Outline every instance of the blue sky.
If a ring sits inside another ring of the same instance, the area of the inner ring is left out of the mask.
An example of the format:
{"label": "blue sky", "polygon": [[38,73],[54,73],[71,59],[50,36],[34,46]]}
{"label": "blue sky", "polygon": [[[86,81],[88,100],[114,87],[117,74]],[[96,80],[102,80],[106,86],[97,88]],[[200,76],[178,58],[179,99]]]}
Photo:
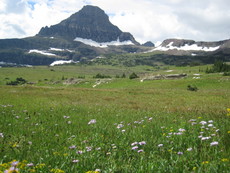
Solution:
{"label": "blue sky", "polygon": [[89,4],[97,6],[104,10],[109,16],[111,22],[125,32],[129,32],[140,42],[151,41],[155,43],[168,38],[181,38],[208,41],[214,41],[228,39],[230,38],[229,28],[230,28],[230,0],[0,0],[0,39],[7,38],[21,38],[36,35],[43,26],[48,26],[56,24],[78,11],[85,5]]}

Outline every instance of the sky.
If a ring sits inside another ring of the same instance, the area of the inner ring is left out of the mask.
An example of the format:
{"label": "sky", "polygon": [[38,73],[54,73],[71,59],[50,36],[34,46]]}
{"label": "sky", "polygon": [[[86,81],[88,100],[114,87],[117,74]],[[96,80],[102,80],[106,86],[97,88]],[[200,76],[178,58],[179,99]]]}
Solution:
{"label": "sky", "polygon": [[109,15],[110,21],[124,32],[130,32],[138,42],[143,43],[147,41],[151,41],[156,44],[157,44],[166,39],[171,38],[191,39],[197,41],[216,41],[230,39],[230,0],[0,0],[0,39],[11,38],[22,38],[36,35],[42,27],[57,24],[79,10],[85,5],[92,5],[97,6],[104,10],[107,15]]}

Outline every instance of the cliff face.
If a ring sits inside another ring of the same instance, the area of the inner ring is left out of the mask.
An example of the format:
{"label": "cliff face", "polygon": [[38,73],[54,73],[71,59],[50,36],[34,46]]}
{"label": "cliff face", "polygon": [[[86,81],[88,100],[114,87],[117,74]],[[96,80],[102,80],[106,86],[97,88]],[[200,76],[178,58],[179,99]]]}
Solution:
{"label": "cliff face", "polygon": [[69,40],[73,40],[77,37],[85,39],[90,39],[92,40],[100,43],[105,42],[109,42],[114,41],[118,39],[121,41],[131,41],[135,44],[138,44],[130,33],[125,33],[121,31],[118,27],[114,25],[109,21],[109,17],[106,15],[104,11],[97,7],[87,5],[89,6],[84,6],[80,11],[70,16],[68,19],[64,20],[58,24],[50,27],[43,27],[38,34],[38,36],[53,37],[60,37]]}

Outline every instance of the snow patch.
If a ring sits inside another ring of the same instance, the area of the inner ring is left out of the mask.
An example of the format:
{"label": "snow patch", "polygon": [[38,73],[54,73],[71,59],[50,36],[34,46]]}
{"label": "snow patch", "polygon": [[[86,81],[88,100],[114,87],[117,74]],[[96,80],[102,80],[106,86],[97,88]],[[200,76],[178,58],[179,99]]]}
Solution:
{"label": "snow patch", "polygon": [[58,61],[55,61],[49,65],[52,66],[65,64],[75,63],[77,63],[72,60],[66,61],[68,60],[56,60]]}
{"label": "snow patch", "polygon": [[[178,47],[173,46],[173,42],[170,42],[167,46],[163,46],[161,45],[151,51],[158,51],[156,50],[162,51],[175,50],[173,49],[188,51],[204,51],[208,52],[217,50],[217,48],[218,50],[220,46],[214,47],[203,47],[196,45],[198,44],[194,44],[190,45],[186,44],[184,46]],[[195,54],[191,55],[194,56],[195,56]]]}
{"label": "snow patch", "polygon": [[54,51],[65,51],[65,49],[54,48],[50,48],[49,50]]}
{"label": "snow patch", "polygon": [[47,51],[44,51],[33,49],[34,50],[30,50],[29,53],[36,53],[49,56],[57,56],[55,54],[46,52]]}
{"label": "snow patch", "polygon": [[89,45],[95,47],[105,48],[109,46],[113,46],[128,45],[134,45],[130,40],[122,42],[120,42],[119,38],[115,41],[108,42],[104,42],[100,43],[92,40],[90,39],[86,39],[77,37],[74,40],[74,41],[78,41],[83,43],[87,45]]}
{"label": "snow patch", "polygon": [[66,51],[70,52],[74,52],[74,51],[67,49],[53,48],[52,47],[48,50],[54,51],[58,51],[61,52]]}

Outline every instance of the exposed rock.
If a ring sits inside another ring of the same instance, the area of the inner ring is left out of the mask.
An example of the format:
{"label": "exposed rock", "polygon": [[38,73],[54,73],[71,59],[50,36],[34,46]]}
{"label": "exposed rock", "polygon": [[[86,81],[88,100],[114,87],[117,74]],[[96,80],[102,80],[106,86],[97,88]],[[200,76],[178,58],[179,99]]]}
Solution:
{"label": "exposed rock", "polygon": [[141,78],[141,82],[145,81],[146,80],[155,80],[170,79],[179,79],[184,78],[188,75],[184,73],[180,74],[174,74],[164,75],[160,74],[153,76],[149,76],[142,79]]}
{"label": "exposed rock", "polygon": [[109,42],[114,41],[119,39],[121,41],[126,41],[130,40],[131,41],[135,44],[139,44],[135,40],[133,36],[129,33],[122,32],[118,27],[114,25],[109,21],[109,17],[105,14],[105,12],[98,7],[88,5],[83,7],[80,11],[72,15],[68,18],[59,23],[60,24],[53,25],[50,27],[43,27],[38,34],[38,36],[53,37],[60,37],[69,40],[74,40],[76,37],[86,39],[90,39],[92,40],[100,43],[105,42]]}
{"label": "exposed rock", "polygon": [[155,47],[155,45],[150,41],[147,42],[143,44],[142,45],[142,46],[149,47]]}

